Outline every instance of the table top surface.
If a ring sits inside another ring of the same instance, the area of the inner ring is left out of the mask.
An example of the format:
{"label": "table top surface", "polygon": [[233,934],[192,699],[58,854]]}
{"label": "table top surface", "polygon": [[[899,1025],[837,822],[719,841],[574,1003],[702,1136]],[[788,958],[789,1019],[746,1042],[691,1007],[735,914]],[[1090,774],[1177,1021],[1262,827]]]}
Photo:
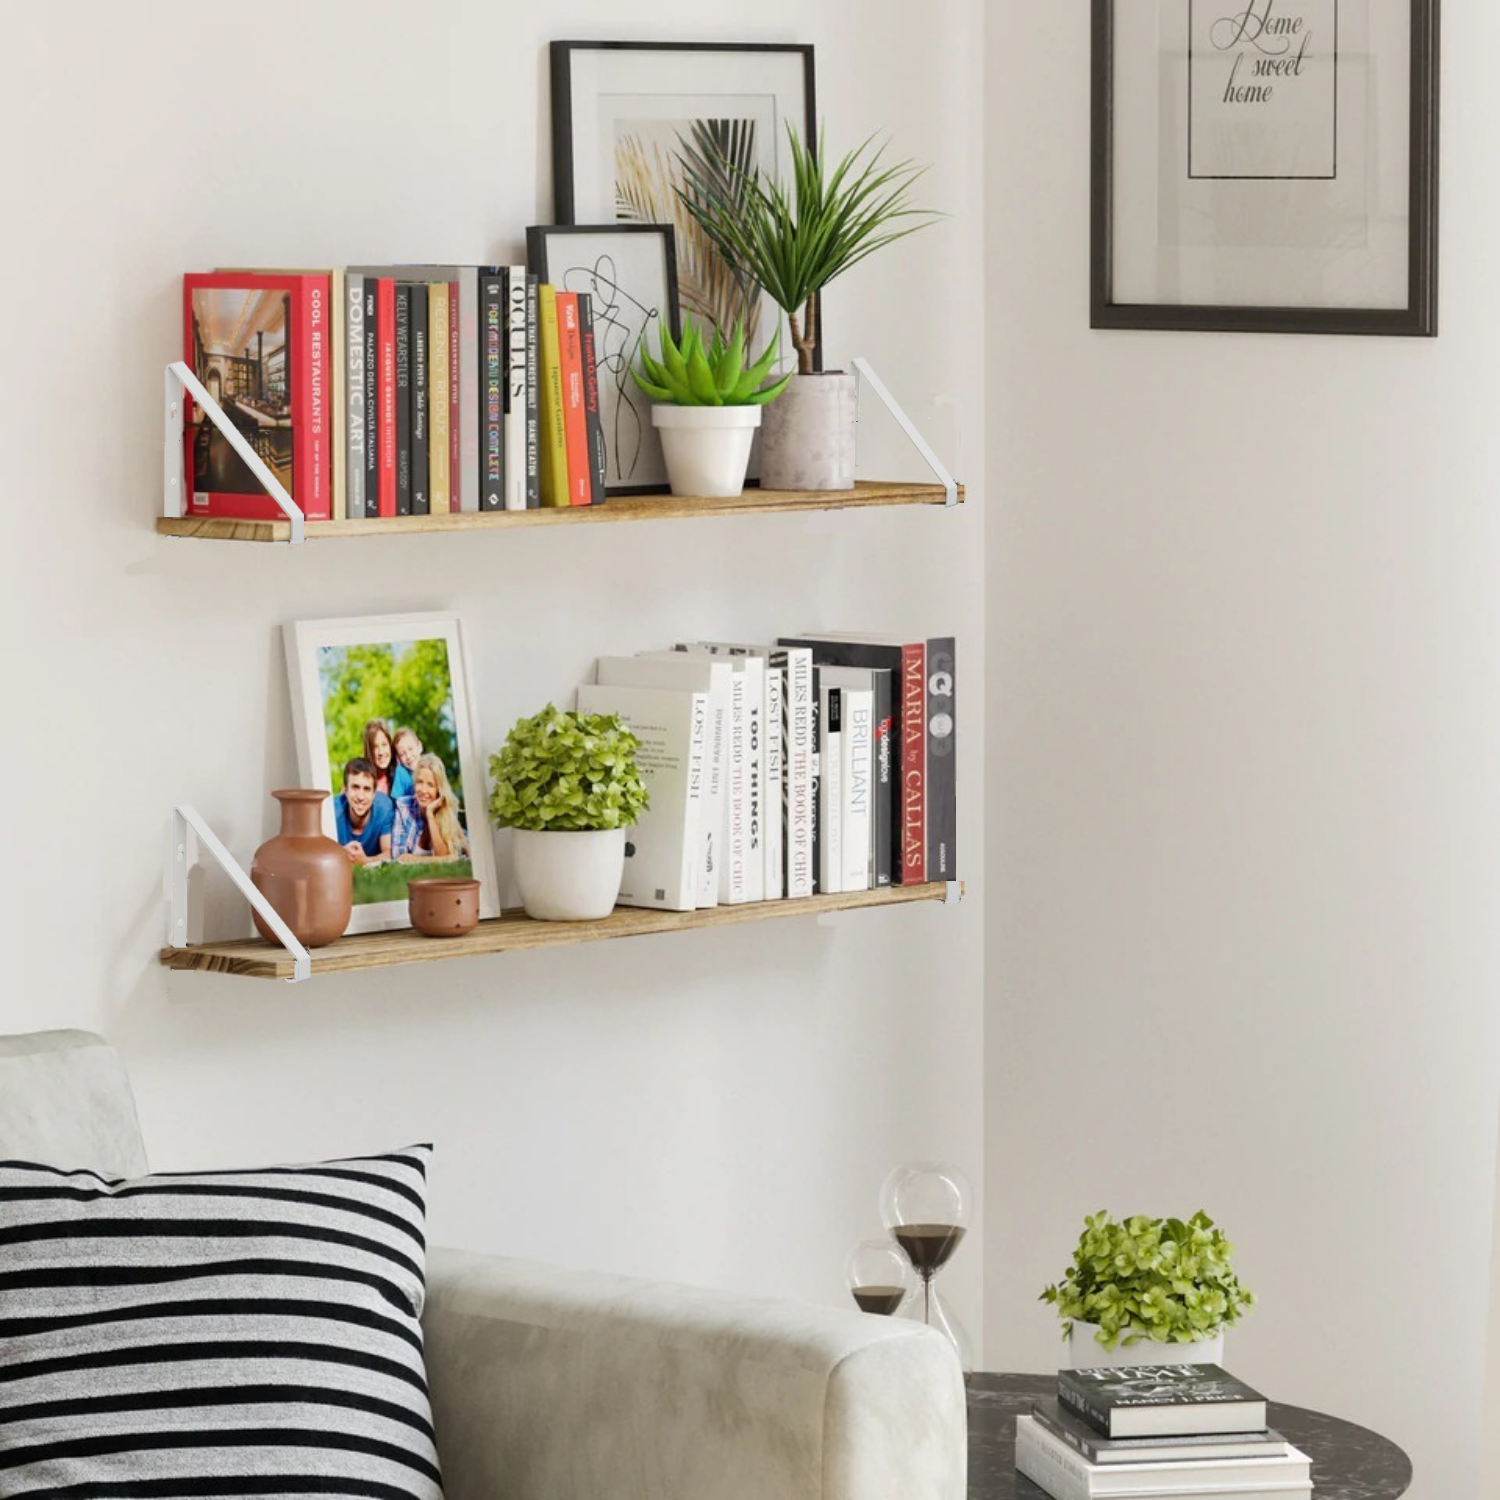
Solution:
{"label": "table top surface", "polygon": [[[1310,1457],[1316,1500],[1397,1500],[1411,1484],[1412,1466],[1406,1454],[1391,1441],[1367,1429],[1322,1413],[1270,1402],[1269,1424]],[[967,1376],[969,1420],[969,1500],[1046,1500],[1044,1491],[1014,1470],[1015,1417],[1029,1413],[1033,1401],[1056,1395],[1056,1376],[978,1373]]]}

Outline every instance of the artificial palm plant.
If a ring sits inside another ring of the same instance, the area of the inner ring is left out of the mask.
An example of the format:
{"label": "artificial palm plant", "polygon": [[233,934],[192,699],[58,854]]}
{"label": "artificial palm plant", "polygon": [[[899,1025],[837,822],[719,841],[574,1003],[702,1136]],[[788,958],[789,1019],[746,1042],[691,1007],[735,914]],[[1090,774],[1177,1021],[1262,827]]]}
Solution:
{"label": "artificial palm plant", "polygon": [[680,202],[737,275],[758,282],[786,314],[800,374],[813,374],[822,292],[833,280],[876,251],[934,222],[942,215],[911,206],[909,191],[927,170],[908,161],[885,164],[885,149],[869,137],[828,172],[822,139],[814,150],[788,125],[793,180],[790,191],[780,180],[727,155],[715,138],[704,133],[679,143],[685,183],[676,189]]}

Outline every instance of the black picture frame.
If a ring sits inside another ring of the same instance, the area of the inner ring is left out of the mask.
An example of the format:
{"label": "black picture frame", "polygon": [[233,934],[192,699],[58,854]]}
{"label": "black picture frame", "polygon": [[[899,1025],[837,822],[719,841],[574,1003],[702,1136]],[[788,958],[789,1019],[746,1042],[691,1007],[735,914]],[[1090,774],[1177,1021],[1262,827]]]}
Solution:
{"label": "black picture frame", "polygon": [[1438,330],[1439,0],[1408,0],[1411,22],[1410,62],[1408,299],[1405,308],[1340,308],[1118,303],[1113,300],[1114,155],[1114,21],[1116,0],[1092,0],[1091,199],[1091,327],[1096,329],[1209,331],[1435,337]]}
{"label": "black picture frame", "polygon": [[575,278],[564,264],[556,262],[550,250],[551,241],[562,238],[616,239],[627,240],[649,236],[660,240],[665,298],[664,312],[674,341],[681,338],[675,235],[672,226],[637,223],[613,223],[598,225],[557,224],[528,227],[526,235],[528,270],[560,290],[587,292],[593,299],[593,317],[596,332],[600,423],[606,451],[607,476],[623,469],[621,431],[615,424],[619,401],[625,400],[639,425],[630,429],[625,441],[640,440],[636,460],[648,464],[643,476],[635,482],[606,478],[606,489],[609,496],[656,494],[668,488],[665,466],[650,423],[650,401],[634,387],[630,377],[637,345],[632,322],[624,310],[609,307],[609,296],[622,288],[601,286],[592,278]]}

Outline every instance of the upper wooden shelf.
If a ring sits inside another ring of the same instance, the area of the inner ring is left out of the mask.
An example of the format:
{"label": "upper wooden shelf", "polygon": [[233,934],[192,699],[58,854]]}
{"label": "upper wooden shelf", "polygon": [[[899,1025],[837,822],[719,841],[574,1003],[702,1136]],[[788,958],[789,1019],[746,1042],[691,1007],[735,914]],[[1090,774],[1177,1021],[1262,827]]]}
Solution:
{"label": "upper wooden shelf", "polygon": [[[792,492],[749,489],[739,496],[726,499],[678,497],[667,494],[611,498],[605,505],[539,509],[522,512],[467,513],[306,523],[305,534],[308,541],[370,536],[399,536],[419,533],[511,529],[562,524],[580,524],[881,507],[901,505],[944,505],[947,493],[941,484],[873,482],[860,482],[853,490]],[[158,517],[156,530],[166,536],[254,542],[289,542],[289,522],[180,517]],[[965,500],[965,488],[958,486],[959,503]]]}
{"label": "upper wooden shelf", "polygon": [[[508,952],[574,945],[617,938],[686,931],[862,908],[947,900],[949,888],[944,882],[920,885],[715,908],[684,913],[622,908],[598,922],[554,923],[533,921],[517,910],[481,923],[470,935],[458,938],[428,938],[412,930],[397,930],[346,937],[328,946],[311,950],[312,976]],[[293,961],[284,948],[258,940],[161,949],[160,962],[171,969],[286,980],[293,977]]]}

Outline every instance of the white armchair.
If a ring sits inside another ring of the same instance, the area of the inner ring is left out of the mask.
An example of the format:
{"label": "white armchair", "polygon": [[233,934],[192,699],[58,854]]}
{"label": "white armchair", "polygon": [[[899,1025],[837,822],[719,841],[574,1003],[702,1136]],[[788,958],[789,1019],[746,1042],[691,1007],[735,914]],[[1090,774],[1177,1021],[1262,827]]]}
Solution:
{"label": "white armchair", "polygon": [[[963,1500],[966,1484],[965,1393],[956,1360],[944,1340],[917,1325],[810,1306],[568,1271],[529,1263],[439,1250],[430,1255],[424,1330],[429,1380],[447,1496],[457,1500],[789,1500]],[[99,1038],[76,1031],[0,1038],[0,1155],[133,1177],[147,1168],[129,1081],[118,1056]]]}

